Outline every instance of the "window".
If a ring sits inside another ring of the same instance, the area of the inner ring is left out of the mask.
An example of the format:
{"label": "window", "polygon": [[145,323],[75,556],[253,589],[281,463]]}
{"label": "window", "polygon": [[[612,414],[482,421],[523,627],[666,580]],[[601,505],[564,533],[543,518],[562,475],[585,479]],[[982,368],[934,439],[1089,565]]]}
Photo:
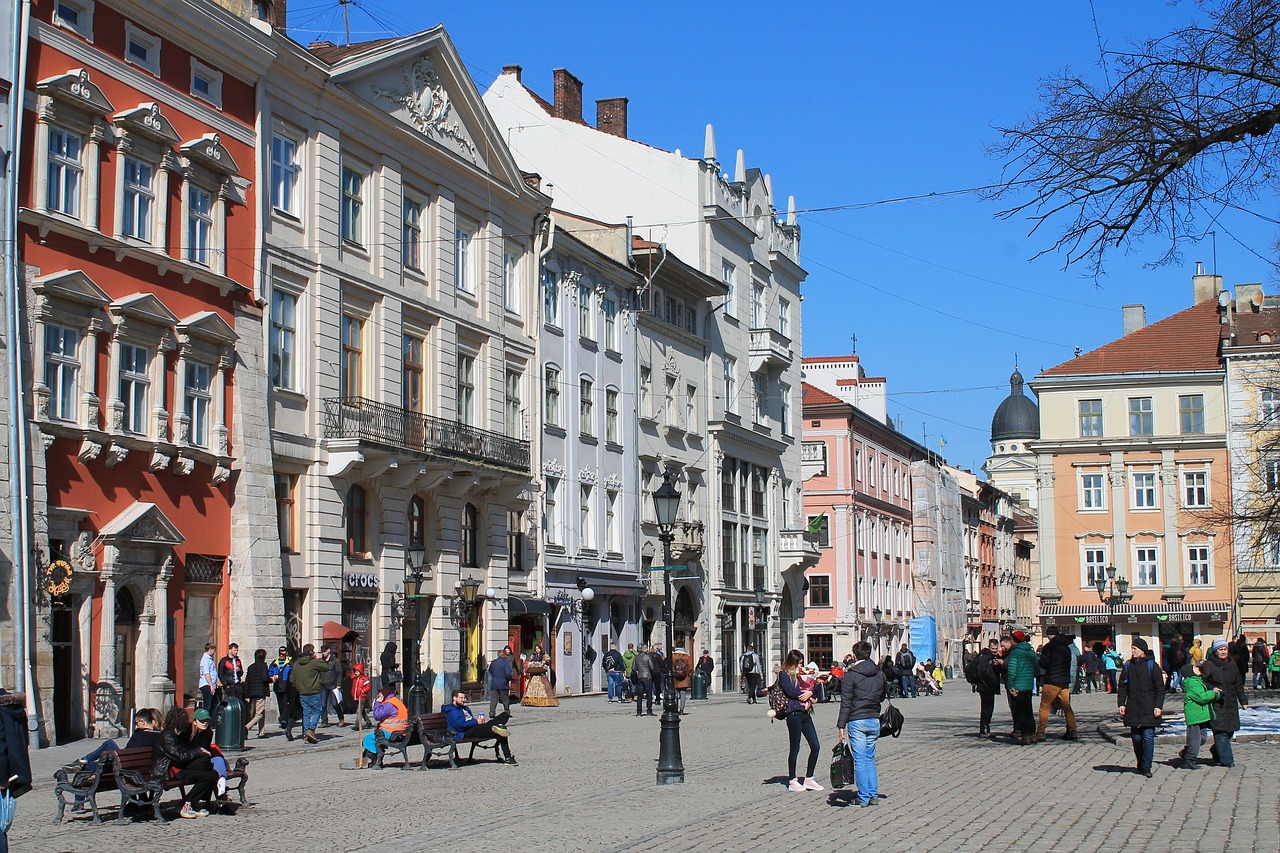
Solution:
{"label": "window", "polygon": [[561,427],[560,410],[560,371],[552,365],[546,365],[544,375],[545,397],[545,416],[547,425],[553,427]]}
{"label": "window", "polygon": [[421,271],[422,267],[422,234],[421,221],[422,205],[414,201],[405,200],[403,204],[402,231],[402,258],[404,266],[414,270]]}
{"label": "window", "polygon": [[751,515],[763,518],[766,510],[765,501],[765,492],[766,472],[762,467],[751,466]]}
{"label": "window", "polygon": [[159,38],[148,33],[135,26],[132,22],[126,20],[125,25],[126,38],[124,51],[126,61],[159,76],[160,72],[160,57],[161,43]]}
{"label": "window", "polygon": [[1088,473],[1080,476],[1081,501],[1080,508],[1084,510],[1105,510],[1104,474],[1100,473]]}
{"label": "window", "polygon": [[461,423],[473,425],[475,386],[475,357],[470,354],[459,352],[456,365],[456,386],[457,392],[455,408],[456,420]]}
{"label": "window", "polygon": [[724,313],[726,317],[732,318],[736,316],[736,312],[734,304],[736,295],[736,270],[735,265],[727,261],[722,261],[722,280],[726,284],[728,292],[724,304]]}
{"label": "window", "polygon": [[367,533],[367,497],[365,489],[360,485],[350,487],[347,495],[346,518],[347,556],[359,558],[367,557],[369,552]]}
{"label": "window", "polygon": [[611,296],[605,298],[602,305],[602,310],[604,330],[604,345],[607,350],[618,351],[617,330],[618,302]]}
{"label": "window", "polygon": [[579,391],[580,413],[580,433],[584,436],[594,436],[593,412],[593,382],[588,378],[581,378]]}
{"label": "window", "polygon": [[1135,549],[1136,582],[1138,586],[1159,586],[1158,569],[1158,548],[1154,546],[1143,546]]}
{"label": "window", "polygon": [[560,295],[559,280],[554,272],[545,268],[542,273],[542,281],[544,301],[544,319],[546,324],[555,327],[560,327],[559,311]]}
{"label": "window", "polygon": [[807,528],[809,533],[816,536],[819,547],[825,548],[830,547],[829,526],[829,517],[823,513],[823,515],[809,516]]}
{"label": "window", "polygon": [[410,500],[407,513],[407,544],[411,546],[418,546],[425,549],[426,543],[426,522],[425,503],[422,497],[414,495]]}
{"label": "window", "polygon": [[792,431],[790,420],[790,386],[783,384],[779,384],[780,408],[780,424],[782,436],[792,436]]}
{"label": "window", "polygon": [[297,553],[296,495],[297,475],[276,473],[274,478],[277,509],[277,518],[281,551],[287,553]]}
{"label": "window", "polygon": [[737,465],[732,459],[726,458],[722,464],[721,477],[722,498],[723,510],[731,512],[736,511],[736,497],[734,473]]}
{"label": "window", "polygon": [[736,552],[737,544],[737,525],[729,522],[722,522],[722,581],[726,586],[737,587],[737,574],[736,570],[737,556]]}
{"label": "window", "polygon": [[1210,549],[1208,545],[1200,544],[1192,544],[1187,546],[1188,586],[1212,586],[1210,556]]}
{"label": "window", "polygon": [[617,553],[621,552],[621,542],[620,521],[618,516],[619,508],[620,492],[615,490],[607,490],[606,495],[606,549],[610,552]]}
{"label": "window", "polygon": [[755,372],[752,376],[754,403],[755,424],[762,424],[767,420],[767,379],[761,374]]}
{"label": "window", "polygon": [[831,607],[831,579],[829,575],[811,575],[806,578],[809,584],[808,597],[809,595],[808,607]]}
{"label": "window", "polygon": [[192,58],[191,65],[191,78],[190,91],[193,96],[210,104],[219,109],[222,107],[222,85],[223,77],[221,73]]}
{"label": "window", "polygon": [[273,387],[283,389],[295,389],[294,357],[296,336],[295,317],[298,297],[288,292],[273,288],[271,311],[271,334],[270,351],[272,383]]}
{"label": "window", "polygon": [[723,364],[724,398],[725,414],[735,413],[736,405],[736,359],[729,357],[725,357]]}
{"label": "window", "polygon": [[462,567],[479,567],[478,545],[479,539],[479,515],[475,504],[466,503],[462,516],[461,543],[460,559]]}
{"label": "window", "polygon": [[687,383],[685,398],[685,420],[684,425],[687,430],[695,431],[698,423],[697,414],[697,391],[696,386]]}
{"label": "window", "polygon": [[1185,434],[1201,434],[1205,432],[1204,406],[1204,395],[1185,395],[1179,397],[1180,433]]}
{"label": "window", "polygon": [[93,41],[93,19],[94,3],[89,0],[57,0],[54,11],[54,23],[58,26],[74,32],[89,41]]}
{"label": "window", "polygon": [[1201,508],[1209,506],[1207,472],[1203,471],[1184,471],[1183,475],[1184,495],[1184,506],[1191,508]]}
{"label": "window", "polygon": [[547,543],[551,545],[560,545],[561,541],[559,533],[560,529],[559,504],[560,478],[548,477],[546,483],[546,493],[544,498],[546,535]]}
{"label": "window", "polygon": [[592,320],[591,312],[592,292],[591,288],[584,284],[579,284],[577,295],[578,308],[579,336],[589,340],[593,339]]}
{"label": "window", "polygon": [[49,141],[46,206],[48,210],[80,218],[81,180],[83,173],[81,136],[61,128],[53,126],[49,127]]}
{"label": "window", "polygon": [[520,280],[519,273],[520,250],[518,245],[508,244],[504,255],[502,289],[503,306],[506,311],[519,311],[521,301],[519,297]]}
{"label": "window", "polygon": [[363,329],[364,323],[363,319],[355,316],[343,314],[341,324],[341,338],[342,354],[339,397],[348,399],[362,396],[362,381]]}
{"label": "window", "polygon": [[1273,453],[1267,455],[1261,460],[1265,490],[1270,492],[1280,490],[1280,455]]}
{"label": "window", "polygon": [[200,186],[188,184],[187,260],[203,266],[210,266],[210,251],[213,226],[213,197],[211,192]]}
{"label": "window", "polygon": [[1107,563],[1106,549],[1087,546],[1084,550],[1084,578],[1085,586],[1094,587],[1099,579],[1107,579],[1105,570]]}
{"label": "window", "polygon": [[1147,397],[1130,398],[1128,402],[1129,408],[1129,432],[1130,436],[1153,435],[1153,415],[1152,398]]}
{"label": "window", "polygon": [[790,338],[790,304],[788,300],[784,299],[779,299],[778,322],[778,331],[781,336],[785,338]]}
{"label": "window", "polygon": [[1259,411],[1259,420],[1263,423],[1274,423],[1280,413],[1280,390],[1276,389],[1267,388],[1260,390]]}
{"label": "window", "polygon": [[675,377],[670,376],[665,377],[664,410],[664,421],[667,426],[677,427],[676,393],[675,389],[676,385]]}
{"label": "window", "polygon": [[149,389],[150,385],[149,370],[150,360],[149,351],[144,347],[122,342],[120,350],[119,385],[120,400],[124,409],[124,417],[123,422],[125,431],[140,435],[147,434],[147,418],[149,407]]}
{"label": "window", "polygon": [[146,242],[151,242],[151,223],[154,198],[153,181],[154,168],[150,165],[132,157],[125,157],[123,163],[123,201],[121,215],[120,231],[123,236],[137,239]]}
{"label": "window", "polygon": [[580,484],[579,529],[579,541],[580,547],[590,549],[595,547],[595,540],[593,528],[593,487],[586,484]]}
{"label": "window", "polygon": [[1081,437],[1099,437],[1103,435],[1102,424],[1102,401],[1097,399],[1079,401],[1079,433]]}
{"label": "window", "polygon": [[298,216],[299,204],[297,193],[299,182],[300,166],[298,158],[298,145],[295,139],[276,131],[273,135],[271,153],[271,200],[273,209],[292,216]]}
{"label": "window", "polygon": [[620,444],[619,425],[619,413],[618,409],[619,393],[617,389],[607,388],[605,393],[606,415],[606,441],[615,444]]}
{"label": "window", "polygon": [[640,408],[639,417],[644,418],[652,418],[652,386],[651,369],[646,366],[641,366],[639,372],[639,398]]}
{"label": "window", "polygon": [[511,571],[522,572],[526,570],[524,549],[523,514],[515,511],[507,511],[507,546]]}
{"label": "window", "polygon": [[343,241],[356,245],[362,245],[364,240],[364,226],[363,217],[365,177],[361,172],[345,165],[341,170],[342,197],[340,215],[340,233]]}
{"label": "window", "polygon": [[65,421],[78,421],[77,411],[79,391],[78,380],[80,365],[79,349],[81,334],[78,329],[46,323],[44,330],[44,384],[49,390],[49,417]]}
{"label": "window", "polygon": [[209,438],[210,407],[212,402],[211,383],[211,370],[208,365],[195,362],[187,362],[185,366],[184,393],[184,412],[189,421],[189,444],[199,447],[209,447]]}
{"label": "window", "polygon": [[1133,488],[1133,509],[1156,509],[1156,474],[1152,472],[1134,472],[1132,476]]}
{"label": "window", "polygon": [[508,437],[519,438],[523,435],[522,415],[523,409],[521,388],[522,384],[522,372],[518,370],[508,370],[506,374],[505,390],[506,428]]}
{"label": "window", "polygon": [[752,295],[752,328],[761,329],[766,327],[765,318],[765,288],[761,285],[757,284],[753,286]]}
{"label": "window", "polygon": [[472,257],[474,236],[476,227],[467,223],[459,222],[455,229],[454,255],[455,267],[455,285],[457,289],[470,294],[475,294],[477,290],[477,261]]}
{"label": "window", "polygon": [[410,412],[424,413],[425,362],[424,357],[424,342],[422,338],[405,333],[402,337],[402,408]]}

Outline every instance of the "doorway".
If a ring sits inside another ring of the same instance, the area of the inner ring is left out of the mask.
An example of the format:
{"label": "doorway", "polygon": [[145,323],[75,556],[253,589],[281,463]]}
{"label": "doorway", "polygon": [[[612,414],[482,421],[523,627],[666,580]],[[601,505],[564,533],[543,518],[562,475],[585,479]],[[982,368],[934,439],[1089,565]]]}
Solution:
{"label": "doorway", "polygon": [[116,599],[114,636],[116,668],[114,676],[121,689],[120,705],[121,719],[132,721],[132,716],[135,709],[135,656],[139,632],[139,626],[137,606],[130,591],[123,587],[117,590]]}
{"label": "doorway", "polygon": [[82,722],[75,711],[81,704],[80,697],[78,640],[75,627],[75,609],[70,595],[54,597],[51,603],[51,618],[54,724],[55,744],[62,744],[82,738],[85,734]]}

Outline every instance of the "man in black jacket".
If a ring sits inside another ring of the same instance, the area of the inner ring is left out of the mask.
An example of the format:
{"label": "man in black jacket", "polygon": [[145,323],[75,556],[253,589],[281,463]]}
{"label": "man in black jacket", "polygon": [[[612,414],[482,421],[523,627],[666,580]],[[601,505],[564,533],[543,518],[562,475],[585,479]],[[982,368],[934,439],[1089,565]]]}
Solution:
{"label": "man in black jacket", "polygon": [[980,731],[979,736],[992,737],[991,725],[996,695],[1000,694],[1000,677],[995,664],[998,652],[996,641],[992,639],[990,647],[982,649],[977,656],[974,688],[980,697]]}
{"label": "man in black jacket", "polygon": [[848,738],[854,759],[857,791],[861,807],[876,805],[878,796],[878,777],[875,759],[875,744],[880,732],[880,707],[887,695],[887,680],[874,662],[870,661],[871,646],[863,640],[852,647],[856,663],[844,673],[841,683],[841,705],[838,720],[839,737],[842,743]]}
{"label": "man in black jacket", "polygon": [[1072,652],[1073,638],[1059,633],[1056,626],[1051,625],[1045,630],[1049,639],[1039,654],[1040,666],[1044,673],[1037,731],[1035,737],[1036,741],[1044,741],[1051,709],[1055,701],[1059,702],[1066,721],[1064,740],[1073,741],[1078,739],[1076,719],[1071,704],[1071,693],[1070,688],[1076,656]]}
{"label": "man in black jacket", "polygon": [[1155,732],[1160,723],[1166,690],[1162,669],[1151,658],[1148,645],[1140,636],[1132,640],[1132,659],[1123,666],[1119,681],[1118,697],[1119,711],[1125,725],[1129,726],[1137,765],[1137,772],[1149,778],[1153,775]]}
{"label": "man in black jacket", "polygon": [[625,662],[622,655],[618,650],[616,643],[611,643],[609,649],[602,658],[602,667],[606,674],[608,689],[608,702],[613,703],[623,701],[622,681],[625,668]]}
{"label": "man in black jacket", "polygon": [[894,663],[900,674],[901,690],[903,698],[910,696],[915,699],[918,695],[918,686],[914,671],[916,659],[906,643],[903,643],[895,658]]}

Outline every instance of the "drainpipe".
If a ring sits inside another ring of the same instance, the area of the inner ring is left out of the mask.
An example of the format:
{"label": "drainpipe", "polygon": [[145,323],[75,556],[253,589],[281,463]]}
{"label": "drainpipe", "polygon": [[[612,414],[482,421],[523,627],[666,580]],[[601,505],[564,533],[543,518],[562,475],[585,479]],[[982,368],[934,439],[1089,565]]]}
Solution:
{"label": "drainpipe", "polygon": [[29,560],[31,554],[28,499],[30,494],[24,385],[19,352],[23,322],[23,292],[17,247],[19,187],[17,161],[21,151],[27,64],[27,28],[31,5],[30,0],[23,0],[14,17],[11,109],[12,147],[7,156],[9,218],[6,223],[4,247],[8,310],[6,314],[6,372],[11,404],[9,431],[10,494],[13,536],[12,551],[14,576],[18,582],[10,587],[14,629],[14,689],[25,694],[29,745],[39,748],[39,724],[33,692],[30,688],[33,682],[28,642],[31,632]]}

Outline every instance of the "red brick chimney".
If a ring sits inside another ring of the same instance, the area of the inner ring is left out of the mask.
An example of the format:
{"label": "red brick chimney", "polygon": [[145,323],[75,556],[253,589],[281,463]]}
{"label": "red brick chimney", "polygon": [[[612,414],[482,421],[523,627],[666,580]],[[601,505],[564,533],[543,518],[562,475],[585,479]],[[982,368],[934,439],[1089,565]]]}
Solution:
{"label": "red brick chimney", "polygon": [[584,124],[582,116],[582,82],[564,68],[560,68],[553,71],[554,79],[554,94],[553,113],[556,117]]}
{"label": "red brick chimney", "polygon": [[597,112],[596,123],[596,128],[601,131],[622,138],[627,138],[628,134],[628,98],[622,97],[618,98],[600,99],[596,101]]}

